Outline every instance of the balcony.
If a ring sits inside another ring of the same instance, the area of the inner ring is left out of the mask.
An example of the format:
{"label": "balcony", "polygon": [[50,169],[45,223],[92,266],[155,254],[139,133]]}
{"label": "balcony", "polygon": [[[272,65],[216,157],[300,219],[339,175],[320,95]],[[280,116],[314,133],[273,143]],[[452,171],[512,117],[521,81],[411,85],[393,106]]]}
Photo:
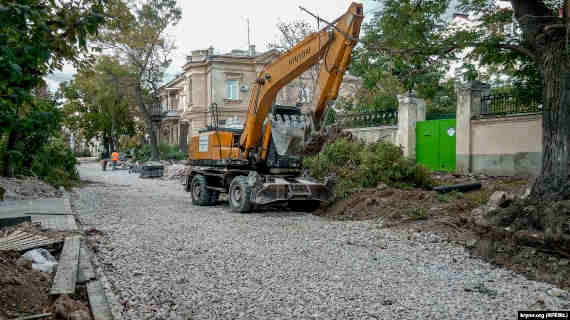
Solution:
{"label": "balcony", "polygon": [[176,105],[170,105],[165,111],[165,115],[167,118],[171,118],[176,117],[176,118],[180,116],[181,112],[178,111],[178,106]]}

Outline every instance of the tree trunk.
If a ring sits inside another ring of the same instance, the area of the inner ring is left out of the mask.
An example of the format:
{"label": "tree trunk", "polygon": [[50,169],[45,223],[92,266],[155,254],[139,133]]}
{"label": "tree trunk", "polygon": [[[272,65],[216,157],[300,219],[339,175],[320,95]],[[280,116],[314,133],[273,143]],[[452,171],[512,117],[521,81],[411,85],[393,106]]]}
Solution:
{"label": "tree trunk", "polygon": [[542,165],[540,174],[536,181],[533,191],[540,201],[555,201],[569,198],[570,192],[570,186],[568,182],[569,167],[570,115],[570,71],[566,54],[566,37],[560,32],[554,35],[549,33],[545,36],[550,38],[546,42],[539,59],[539,64],[542,68],[544,84],[543,101],[543,140]]}
{"label": "tree trunk", "polygon": [[3,172],[3,176],[8,177],[11,175],[12,160],[11,153],[15,147],[19,135],[17,130],[15,129],[10,130],[10,131],[8,135],[8,139],[3,160],[4,164]]}
{"label": "tree trunk", "polygon": [[159,161],[160,159],[159,151],[158,146],[156,133],[154,129],[154,125],[153,125],[152,121],[147,121],[147,128],[150,139],[151,149],[151,160],[155,161]]}
{"label": "tree trunk", "polygon": [[146,126],[147,132],[149,134],[152,153],[151,154],[151,160],[156,161],[160,161],[158,146],[155,131],[154,133],[154,128],[152,120],[152,112],[154,111],[151,105],[151,110],[148,110],[143,98],[143,91],[140,85],[140,80],[139,78],[138,83],[135,87],[135,95],[136,99],[139,109],[140,113],[143,115]]}

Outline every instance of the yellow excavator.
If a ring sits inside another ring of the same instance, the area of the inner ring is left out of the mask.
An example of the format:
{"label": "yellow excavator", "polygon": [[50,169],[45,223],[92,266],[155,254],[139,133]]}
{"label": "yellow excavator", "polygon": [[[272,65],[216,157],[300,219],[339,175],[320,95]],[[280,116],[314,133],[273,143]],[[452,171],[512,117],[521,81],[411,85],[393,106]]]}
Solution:
{"label": "yellow excavator", "polygon": [[[302,157],[318,152],[326,140],[326,132],[322,125],[325,112],[330,103],[336,99],[342,80],[350,61],[351,52],[358,40],[362,21],[364,17],[362,4],[352,3],[345,13],[320,31],[312,33],[292,48],[278,57],[261,71],[251,88],[249,105],[243,130],[218,127],[216,106],[211,110],[214,125],[200,131],[198,135],[192,137],[189,149],[191,167],[186,176],[185,190],[191,194],[193,204],[204,206],[216,204],[220,193],[227,193],[230,207],[234,212],[247,213],[262,205],[285,203],[292,209],[298,211],[311,211],[330,201],[330,192],[327,185],[302,174]],[[274,104],[278,91],[320,61],[313,106],[303,114],[298,106],[283,106]]]}

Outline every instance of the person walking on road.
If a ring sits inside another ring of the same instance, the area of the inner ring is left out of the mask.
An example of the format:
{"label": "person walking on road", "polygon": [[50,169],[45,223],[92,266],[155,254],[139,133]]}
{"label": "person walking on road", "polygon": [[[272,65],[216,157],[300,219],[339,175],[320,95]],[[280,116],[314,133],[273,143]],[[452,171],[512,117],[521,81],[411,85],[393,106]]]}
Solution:
{"label": "person walking on road", "polygon": [[112,169],[115,170],[116,168],[116,166],[119,160],[119,153],[115,151],[112,154]]}
{"label": "person walking on road", "polygon": [[101,158],[102,170],[105,171],[106,171],[107,161],[108,163],[109,156],[108,152],[105,150],[104,149],[101,153]]}

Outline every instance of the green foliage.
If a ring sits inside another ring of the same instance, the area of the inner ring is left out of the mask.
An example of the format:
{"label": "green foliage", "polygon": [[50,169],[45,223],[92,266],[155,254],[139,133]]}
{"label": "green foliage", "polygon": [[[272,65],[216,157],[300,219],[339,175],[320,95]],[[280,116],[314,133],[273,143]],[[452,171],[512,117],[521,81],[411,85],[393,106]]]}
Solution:
{"label": "green foliage", "polygon": [[56,187],[62,186],[66,188],[72,188],[79,179],[79,175],[76,169],[76,160],[75,156],[62,139],[55,138],[43,146],[34,158],[31,167],[31,171],[37,176],[43,179],[48,183]]}
{"label": "green foliage", "polygon": [[146,128],[149,135],[152,147],[152,158],[157,161],[160,155],[158,149],[155,131],[152,127],[152,106],[160,106],[159,89],[163,83],[165,71],[171,63],[170,55],[174,48],[174,42],[166,36],[167,29],[174,26],[180,21],[182,12],[176,0],[147,0],[137,1],[136,6],[131,6],[132,2],[127,0],[118,0],[112,2],[111,12],[116,18],[102,34],[100,38],[103,46],[111,48],[125,59],[132,68],[135,80],[133,84],[135,100],[141,115],[144,119]]}
{"label": "green foliage", "polygon": [[176,145],[170,145],[164,143],[159,145],[160,157],[163,160],[182,160],[187,159],[188,155],[185,153],[180,151],[178,146]]}
{"label": "green foliage", "polygon": [[4,132],[0,131],[2,135],[2,152],[0,155],[3,159],[3,166],[6,170],[8,174],[29,174],[31,164],[39,150],[54,136],[58,134],[62,117],[62,113],[57,108],[54,101],[40,99],[36,99],[34,107],[30,107],[31,111],[23,113],[20,117],[15,115],[10,118],[7,127],[3,128]]}
{"label": "green foliage", "polygon": [[417,96],[425,100],[427,111],[434,113],[450,113],[456,110],[455,86],[453,81],[444,81],[444,75],[447,71],[448,63],[457,59],[457,48],[465,44],[470,38],[465,32],[458,32],[455,37],[447,36],[444,31],[448,25],[443,15],[449,7],[450,1],[411,1],[383,0],[381,8],[363,28],[365,32],[362,38],[363,46],[353,51],[351,67],[350,72],[363,78],[364,89],[361,98],[366,104],[383,105],[374,100],[387,101],[388,97],[395,101],[397,95],[409,90],[416,91]]}
{"label": "green foliage", "polygon": [[417,207],[408,211],[408,215],[409,219],[414,220],[426,220],[428,217],[428,212],[425,208],[421,207]]}
{"label": "green foliage", "polygon": [[[186,153],[179,151],[179,147],[175,145],[171,145],[164,143],[159,144],[160,160],[184,160],[188,158],[188,156]],[[136,161],[145,162],[151,160],[152,151],[152,147],[149,143],[135,150],[135,155]]]}
{"label": "green foliage", "polygon": [[70,61],[77,65],[81,64],[81,56],[87,48],[87,39],[95,34],[101,24],[105,22],[104,13],[107,1],[88,0],[66,3],[55,1],[21,0],[13,1],[7,0],[1,3],[0,10],[0,71],[3,75],[0,80],[0,111],[13,114],[17,108],[26,103],[32,103],[34,96],[32,89],[39,87],[43,82],[42,77],[54,70],[61,69],[64,61]]}
{"label": "green foliage", "polygon": [[152,146],[148,144],[145,144],[135,150],[135,160],[141,162],[145,162],[150,160],[151,158],[152,150]]}
{"label": "green foliage", "polygon": [[136,124],[134,118],[136,114],[136,103],[134,97],[134,77],[130,67],[122,63],[118,59],[108,56],[100,56],[92,69],[80,70],[71,81],[61,85],[61,93],[66,100],[63,109],[66,116],[64,124],[77,135],[88,141],[95,137],[101,138],[110,144],[109,149],[117,149],[120,136],[134,136],[136,132]]}
{"label": "green foliage", "polygon": [[330,175],[336,176],[336,183],[334,189],[335,196],[344,197],[350,192],[360,188],[374,187],[379,183],[385,183],[389,185],[400,187],[406,186],[429,187],[433,183],[430,177],[428,169],[404,157],[401,148],[387,142],[379,142],[372,144],[357,143],[341,139],[326,145],[318,156],[304,158],[303,164],[311,176],[321,180]]}
{"label": "green foliage", "polygon": [[79,67],[87,65],[87,40],[95,35],[105,20],[107,1],[93,0],[86,0],[69,2],[40,0],[24,0],[12,1],[8,0],[0,3],[0,74],[0,132],[2,167],[4,175],[22,174],[32,174],[32,164],[42,153],[47,142],[56,135],[61,126],[61,115],[54,102],[47,94],[43,77],[52,72],[62,68],[64,62],[70,62]]}

